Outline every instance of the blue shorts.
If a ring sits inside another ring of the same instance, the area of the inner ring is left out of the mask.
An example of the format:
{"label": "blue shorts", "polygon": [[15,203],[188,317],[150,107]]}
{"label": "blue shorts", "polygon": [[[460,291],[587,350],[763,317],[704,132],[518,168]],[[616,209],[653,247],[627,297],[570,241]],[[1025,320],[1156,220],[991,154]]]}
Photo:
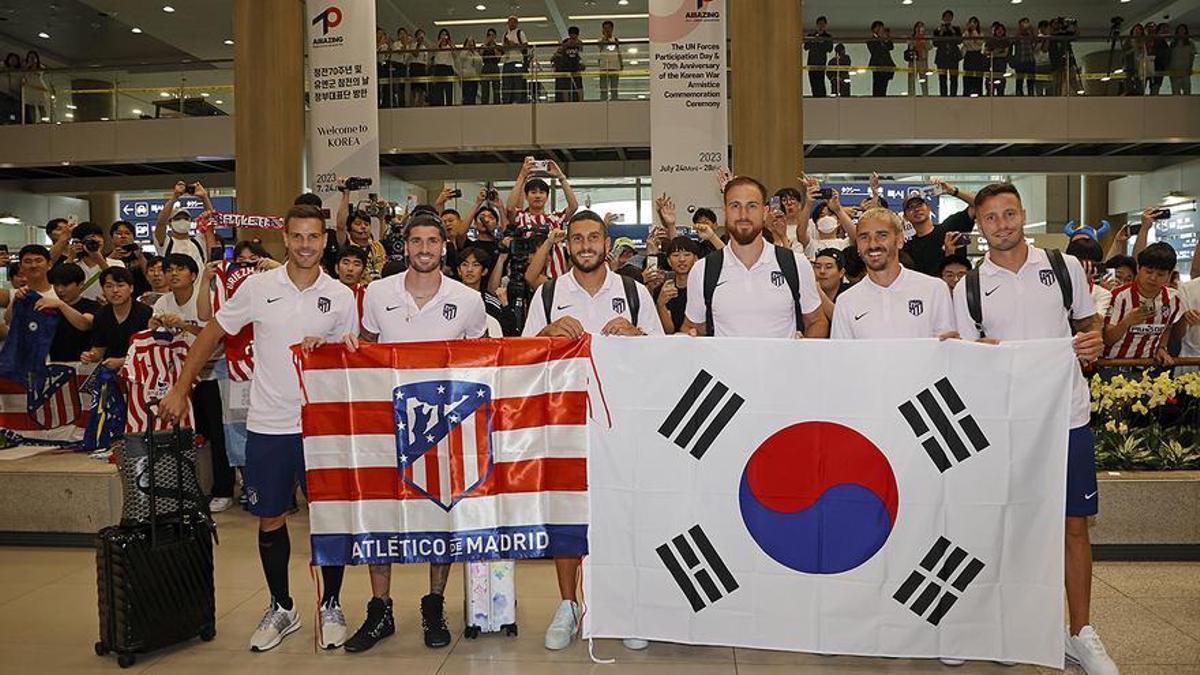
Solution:
{"label": "blue shorts", "polygon": [[246,461],[243,471],[243,479],[250,512],[254,515],[268,518],[283,515],[291,509],[297,484],[306,491],[302,434],[262,434],[247,430],[246,445]]}
{"label": "blue shorts", "polygon": [[1095,456],[1095,442],[1094,435],[1090,427],[1086,425],[1070,430],[1067,464],[1066,489],[1066,517],[1082,517],[1093,516],[1098,513],[1098,491]]}

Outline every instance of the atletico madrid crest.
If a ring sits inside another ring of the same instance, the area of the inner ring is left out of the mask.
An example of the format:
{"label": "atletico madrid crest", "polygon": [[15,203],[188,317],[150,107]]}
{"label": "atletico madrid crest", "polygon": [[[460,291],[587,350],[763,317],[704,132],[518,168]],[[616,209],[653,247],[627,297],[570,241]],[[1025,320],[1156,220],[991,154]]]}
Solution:
{"label": "atletico madrid crest", "polygon": [[393,403],[398,466],[404,482],[447,511],[462,499],[483,486],[490,476],[493,460],[490,432],[492,391],[490,386],[476,382],[453,380],[437,380],[401,385],[393,391]]}

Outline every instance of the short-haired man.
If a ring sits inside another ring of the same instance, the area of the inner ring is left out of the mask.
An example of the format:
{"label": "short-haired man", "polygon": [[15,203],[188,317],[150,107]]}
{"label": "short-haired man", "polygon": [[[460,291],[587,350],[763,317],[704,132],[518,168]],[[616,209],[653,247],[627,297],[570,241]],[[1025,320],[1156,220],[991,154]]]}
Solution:
{"label": "short-haired man", "polygon": [[[284,232],[288,256],[286,265],[248,277],[197,336],[177,383],[160,403],[160,414],[168,421],[181,419],[189,403],[189,391],[223,337],[252,324],[255,338],[254,368],[247,419],[246,463],[243,476],[251,513],[259,518],[259,551],[270,594],[269,606],[251,639],[251,651],[269,651],[300,626],[299,614],[289,593],[288,566],[290,543],[286,522],[297,483],[305,485],[301,416],[301,395],[290,348],[298,342],[306,352],[358,329],[358,319],[352,292],[321,270],[327,234],[322,210],[309,205],[293,206],[285,215]],[[346,627],[339,599],[343,568],[322,568],[324,592],[320,607],[322,648],[334,648],[344,640]]]}
{"label": "short-haired man", "polygon": [[66,260],[72,239],[73,223],[66,218],[56,217],[49,220],[44,227],[44,231],[51,242],[50,253],[52,265]]}
{"label": "short-haired man", "polygon": [[138,299],[146,304],[153,305],[161,295],[170,291],[169,283],[163,267],[163,257],[153,254],[146,257],[146,277],[151,289],[141,295]]}
{"label": "short-haired man", "polygon": [[[989,342],[1072,337],[1076,359],[1085,364],[1096,360],[1104,345],[1083,267],[1073,256],[1061,256],[1071,282],[1070,308],[1064,307],[1064,298],[1051,253],[1028,245],[1024,237],[1025,214],[1018,191],[1009,183],[988,185],[975,195],[976,220],[990,248],[978,270],[980,289],[980,322],[978,327],[969,308],[967,292],[953,294],[957,330],[963,338],[973,340],[985,337]],[[1071,429],[1067,451],[1066,502],[1065,582],[1070,625],[1064,641],[1067,658],[1080,663],[1090,675],[1117,673],[1117,669],[1089,621],[1092,565],[1087,519],[1098,512],[1094,438],[1089,426],[1090,396],[1080,368],[1074,369],[1070,421]],[[1061,449],[1047,448],[1047,452],[1061,452]]]}
{"label": "short-haired man", "polygon": [[514,15],[507,18],[506,31],[503,36],[502,42],[504,51],[503,56],[503,74],[502,79],[504,103],[528,103],[528,95],[526,83],[529,43],[524,31],[518,27],[518,17]]}
{"label": "short-haired man", "polygon": [[349,245],[339,249],[335,268],[338,280],[356,293],[360,289],[364,289],[369,280],[366,273],[368,262],[368,253],[360,247],[353,245]]}
{"label": "short-haired man", "polygon": [[[222,512],[232,507],[235,473],[229,462],[225,443],[223,405],[217,376],[213,370],[219,360],[225,359],[223,349],[218,348],[202,371],[192,395],[193,417],[197,433],[209,441],[213,481],[210,505],[211,512]],[[197,299],[208,291],[208,287],[200,288],[196,282],[200,270],[191,256],[178,252],[165,255],[163,266],[169,281],[170,291],[158,298],[153,307],[153,316],[149,324],[152,329],[163,327],[196,336],[203,328],[199,320]]]}
{"label": "short-haired man", "polygon": [[958,254],[965,255],[970,232],[974,229],[973,208],[971,204],[975,194],[942,182],[944,192],[967,202],[967,207],[936,224],[932,220],[931,204],[923,195],[916,194],[907,198],[904,203],[904,215],[914,229],[914,233],[905,243],[902,250],[913,258],[914,269],[927,275],[936,276],[942,260],[948,256]]}
{"label": "short-haired man", "polygon": [[1084,268],[1089,280],[1089,287],[1096,309],[1097,316],[1105,317],[1112,303],[1113,296],[1109,289],[1095,282],[1103,271],[1103,259],[1104,251],[1098,240],[1086,235],[1082,236],[1073,237],[1066,248],[1065,253],[1079,259]]}
{"label": "short-haired man", "polygon": [[1113,276],[1108,281],[1108,286],[1110,291],[1115,289],[1116,287],[1132,283],[1136,277],[1137,271],[1137,264],[1135,259],[1128,255],[1122,254],[1118,254],[1110,257],[1105,264],[1106,268],[1113,271]]}
{"label": "short-haired man", "polygon": [[[534,158],[526,157],[507,202],[508,221],[517,230],[517,236],[529,236],[563,229],[563,224],[578,210],[578,200],[565,175],[557,163],[551,160],[547,169],[551,177],[559,179],[566,201],[566,208],[557,212],[546,212],[550,194],[550,185],[543,179],[530,177],[534,170]],[[530,258],[526,277],[534,280],[529,282],[531,288],[538,286],[544,278],[555,278],[566,272],[568,265],[568,257],[565,244],[547,238]],[[523,198],[528,204],[527,209],[520,209]]]}
{"label": "short-haired man", "polygon": [[[361,337],[364,341],[389,343],[480,338],[485,336],[487,315],[481,294],[442,274],[442,261],[447,241],[447,233],[443,222],[435,214],[421,213],[410,220],[405,231],[405,243],[409,266],[405,272],[371,283],[367,289],[363,309]],[[370,580],[372,593],[364,623],[344,645],[347,652],[361,652],[369,650],[380,640],[394,633],[395,623],[390,595],[391,581],[391,564],[370,565]],[[425,645],[430,648],[440,648],[449,645],[451,637],[444,618],[444,592],[450,569],[450,564],[430,564],[430,592],[421,599],[421,614]],[[357,331],[343,336],[350,350],[357,349],[359,342]]]}
{"label": "short-haired man", "polygon": [[133,277],[125,267],[109,267],[100,273],[98,279],[107,303],[96,312],[93,319],[91,349],[82,353],[79,359],[86,363],[99,363],[108,369],[119,370],[123,366],[132,335],[146,329],[152,315],[151,307],[133,299]]}
{"label": "short-haired man", "polygon": [[100,274],[110,267],[124,267],[124,262],[104,255],[104,231],[98,224],[85,221],[75,226],[72,233],[72,241],[70,252],[75,262],[85,272],[85,279],[82,289],[83,296],[89,299],[98,300],[102,294]]}
{"label": "short-haired man", "polygon": [[[573,216],[567,224],[567,244],[572,265],[570,272],[542,285],[535,294],[523,332],[524,336],[536,336],[578,338],[586,333],[610,335],[664,335],[663,328],[650,293],[642,284],[613,272],[605,262],[611,244],[604,219],[592,211],[584,210]],[[568,647],[577,630],[580,614],[576,593],[577,577],[581,559],[577,557],[561,557],[555,559],[561,603],[546,633],[544,643],[547,649],[560,650]],[[635,649],[645,648],[644,640],[625,640],[626,646]]]}
{"label": "short-haired man", "polygon": [[366,252],[367,256],[366,275],[368,282],[380,277],[383,263],[386,259],[386,252],[384,246],[377,239],[372,230],[371,216],[364,210],[354,209],[346,216],[345,220],[338,220],[336,232],[340,251],[351,245]]}
{"label": "short-haired man", "polygon": [[[1104,357],[1110,359],[1153,359],[1165,367],[1173,365],[1173,360],[1168,351],[1168,335],[1183,315],[1180,294],[1168,284],[1177,262],[1176,252],[1165,241],[1149,245],[1137,255],[1138,270],[1134,282],[1115,288],[1112,294],[1112,306],[1104,321],[1103,334],[1106,347]],[[1182,333],[1184,327],[1181,323],[1177,330]]]}
{"label": "short-haired man", "polygon": [[[29,244],[22,247],[17,256],[18,269],[24,280],[23,285],[14,285],[12,296],[14,300],[24,299],[30,291],[37,292],[40,296],[39,303],[49,299],[56,298],[56,293],[48,277],[50,254],[46,247],[39,244]],[[10,302],[5,310],[4,322],[7,326],[12,324],[15,302]],[[35,305],[36,309],[43,308]]]}
{"label": "short-haired man", "polygon": [[118,220],[109,227],[109,234],[112,246],[111,257],[123,262],[126,268],[130,270],[135,280],[134,287],[135,297],[139,297],[150,290],[150,284],[146,276],[146,257],[140,246],[136,243],[134,225],[128,221]]}
{"label": "short-haired man", "polygon": [[860,218],[856,233],[856,246],[867,267],[867,277],[838,296],[830,334],[833,339],[857,339],[944,338],[957,337],[949,290],[941,280],[901,267],[899,259],[903,230],[899,217],[887,208],[878,207],[867,210]]}
{"label": "short-haired man", "polygon": [[[206,261],[206,253],[199,242],[191,236],[193,225],[191,213],[176,204],[188,193],[188,184],[183,181],[177,181],[164,203],[163,209],[157,217],[154,232],[154,242],[157,254],[165,256],[173,252],[185,253],[195,260],[198,268],[202,268]],[[205,211],[215,211],[204,185],[198,182],[191,184],[192,195],[201,200]]]}
{"label": "short-haired man", "polygon": [[[837,248],[825,248],[817,251],[812,264],[816,281],[823,294],[823,309],[828,319],[832,321],[834,304],[843,292],[852,286],[845,281],[844,258],[842,251]],[[824,305],[824,300],[828,300],[828,307]]]}
{"label": "short-haired man", "polygon": [[83,272],[77,265],[63,264],[51,268],[48,277],[54,289],[54,297],[42,297],[35,306],[35,310],[57,310],[61,316],[50,347],[49,356],[51,361],[74,361],[79,359],[81,353],[90,347],[94,319],[101,306],[98,302],[81,297],[81,288],[84,278]]}
{"label": "short-haired man", "polygon": [[961,280],[971,270],[971,264],[969,260],[965,255],[956,254],[944,258],[939,269],[939,275],[948,287],[952,294]]}
{"label": "short-haired man", "polygon": [[[791,338],[802,330],[804,337],[823,338],[828,336],[829,323],[821,309],[821,297],[810,262],[801,254],[769,244],[763,239],[767,192],[760,182],[750,177],[735,177],[724,186],[725,226],[730,238],[728,246],[705,257],[692,268],[688,281],[689,290],[682,333],[723,337],[760,337]],[[707,278],[712,286],[706,284],[706,269],[716,265],[713,276]]]}
{"label": "short-haired man", "polygon": [[814,97],[827,97],[825,82],[825,66],[833,47],[832,36],[827,31],[827,18],[823,16],[818,16],[815,23],[816,30],[809,34],[803,44],[803,50],[809,53],[806,62],[810,87],[810,95]]}

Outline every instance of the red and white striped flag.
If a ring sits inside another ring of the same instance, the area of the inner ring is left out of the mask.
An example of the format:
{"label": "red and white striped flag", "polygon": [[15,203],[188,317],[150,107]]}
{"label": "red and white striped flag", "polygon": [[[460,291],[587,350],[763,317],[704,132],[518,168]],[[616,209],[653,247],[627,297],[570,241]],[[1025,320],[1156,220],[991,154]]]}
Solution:
{"label": "red and white striped flag", "polygon": [[313,556],[316,565],[438,562],[585,554],[587,522],[588,387],[590,379],[590,340],[524,338],[367,345],[352,353],[339,346],[326,346],[305,356],[295,349],[304,397],[302,416]]}
{"label": "red and white striped flag", "polygon": [[94,370],[96,364],[69,363],[49,363],[47,374],[35,379],[37,391],[31,391],[25,384],[0,378],[0,428],[16,431],[26,438],[51,441],[79,441],[87,427],[90,398],[82,394],[83,384]]}

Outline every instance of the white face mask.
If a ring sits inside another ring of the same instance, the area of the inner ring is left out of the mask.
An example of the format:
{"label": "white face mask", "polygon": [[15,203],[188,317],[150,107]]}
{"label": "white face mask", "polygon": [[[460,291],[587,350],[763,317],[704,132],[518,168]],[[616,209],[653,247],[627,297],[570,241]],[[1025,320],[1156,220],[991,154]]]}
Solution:
{"label": "white face mask", "polygon": [[817,220],[817,228],[820,233],[825,234],[830,234],[836,231],[839,225],[839,221],[836,217],[827,215],[822,217]]}
{"label": "white face mask", "polygon": [[171,231],[177,234],[188,234],[190,231],[191,221],[186,219],[177,219],[170,222]]}

